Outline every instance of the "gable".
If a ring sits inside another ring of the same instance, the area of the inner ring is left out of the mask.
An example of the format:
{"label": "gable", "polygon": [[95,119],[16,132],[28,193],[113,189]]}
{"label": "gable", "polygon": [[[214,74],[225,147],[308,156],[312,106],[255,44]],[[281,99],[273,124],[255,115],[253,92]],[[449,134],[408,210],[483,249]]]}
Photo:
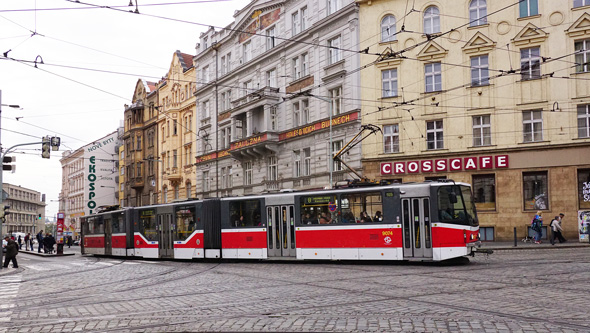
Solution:
{"label": "gable", "polygon": [[448,52],[448,50],[444,49],[444,48],[434,41],[431,41],[426,44],[422,50],[418,53],[417,58],[424,61],[427,60],[431,60],[443,58]]}
{"label": "gable", "polygon": [[473,53],[481,53],[490,51],[495,47],[496,43],[482,33],[478,32],[463,46],[463,51],[468,54]]}
{"label": "gable", "polygon": [[590,36],[590,14],[584,12],[565,32],[571,37]]}
{"label": "gable", "polygon": [[537,44],[543,42],[549,35],[541,29],[537,27],[532,23],[528,23],[511,41],[517,46],[523,46],[533,44]]}

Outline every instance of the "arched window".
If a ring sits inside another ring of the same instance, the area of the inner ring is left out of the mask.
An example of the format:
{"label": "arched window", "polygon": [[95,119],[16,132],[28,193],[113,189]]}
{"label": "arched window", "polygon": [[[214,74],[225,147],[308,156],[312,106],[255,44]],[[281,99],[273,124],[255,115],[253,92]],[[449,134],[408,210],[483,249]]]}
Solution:
{"label": "arched window", "polygon": [[394,16],[392,15],[387,15],[382,19],[381,24],[381,42],[387,42],[396,40],[396,21]]}
{"label": "arched window", "polygon": [[429,6],[424,12],[424,18],[423,22],[424,32],[426,34],[440,33],[440,17],[438,8],[435,6]]}
{"label": "arched window", "polygon": [[486,0],[471,0],[469,7],[469,14],[470,26],[477,26],[482,25],[487,23],[487,7]]}

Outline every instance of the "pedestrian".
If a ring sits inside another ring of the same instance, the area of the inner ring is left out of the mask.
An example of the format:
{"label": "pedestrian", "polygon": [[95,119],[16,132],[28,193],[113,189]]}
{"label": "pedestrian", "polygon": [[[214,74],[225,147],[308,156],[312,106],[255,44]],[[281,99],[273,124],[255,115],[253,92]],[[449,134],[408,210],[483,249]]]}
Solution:
{"label": "pedestrian", "polygon": [[18,244],[18,247],[20,251],[22,248],[22,240],[21,235],[19,235],[17,240]]}
{"label": "pedestrian", "polygon": [[34,251],[33,247],[34,243],[33,237],[32,237],[29,232],[28,237],[29,235],[29,240],[30,250],[33,251]]}
{"label": "pedestrian", "polygon": [[38,253],[41,253],[41,249],[44,247],[43,240],[43,230],[40,230],[36,237],[38,242]]}
{"label": "pedestrian", "polygon": [[53,253],[53,246],[54,246],[56,242],[54,237],[49,233],[47,233],[43,240],[46,251],[45,252],[50,254]]}
{"label": "pedestrian", "polygon": [[16,256],[18,253],[18,249],[17,245],[15,241],[11,239],[9,235],[5,235],[4,239],[6,240],[7,244],[5,248],[6,248],[5,259],[3,267],[8,269],[8,265],[11,260],[14,268],[18,268],[17,259],[16,261]]}
{"label": "pedestrian", "polygon": [[542,221],[543,223],[542,211],[537,211],[537,213],[533,219],[531,224],[531,228],[534,232],[535,230],[535,235],[534,239],[536,244],[540,244],[541,243],[542,233]]}
{"label": "pedestrian", "polygon": [[30,233],[28,233],[24,238],[25,250],[28,251],[29,249],[29,245]]}
{"label": "pedestrian", "polygon": [[552,232],[551,243],[553,246],[555,243],[555,239],[558,239],[560,243],[566,242],[567,240],[563,237],[562,232],[563,230],[561,224],[562,219],[564,216],[563,212],[558,215],[560,216],[555,216],[551,223]]}

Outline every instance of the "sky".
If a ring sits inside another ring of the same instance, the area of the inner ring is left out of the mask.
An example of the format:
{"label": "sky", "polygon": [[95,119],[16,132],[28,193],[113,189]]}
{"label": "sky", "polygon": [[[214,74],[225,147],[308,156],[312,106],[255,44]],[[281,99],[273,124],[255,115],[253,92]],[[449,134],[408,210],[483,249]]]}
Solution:
{"label": "sky", "polygon": [[[19,147],[10,156],[16,156],[16,172],[4,171],[3,182],[35,190],[46,195],[46,217],[52,218],[58,213],[62,174],[60,161],[63,151],[77,149],[116,130],[122,123],[125,104],[130,104],[138,78],[156,82],[167,74],[175,50],[194,55],[199,36],[209,25],[225,26],[232,22],[234,11],[243,8],[249,0],[131,0],[135,6],[129,7],[129,0],[89,0],[78,3],[65,0],[3,0],[0,9],[0,78],[1,104],[17,105],[21,108],[2,106],[0,140],[3,150],[18,144],[32,143],[36,144]],[[50,160],[41,158],[41,138],[48,135],[61,137],[60,151],[52,151]],[[135,10],[136,1],[139,14],[127,12]],[[96,5],[115,8],[101,8]]]}

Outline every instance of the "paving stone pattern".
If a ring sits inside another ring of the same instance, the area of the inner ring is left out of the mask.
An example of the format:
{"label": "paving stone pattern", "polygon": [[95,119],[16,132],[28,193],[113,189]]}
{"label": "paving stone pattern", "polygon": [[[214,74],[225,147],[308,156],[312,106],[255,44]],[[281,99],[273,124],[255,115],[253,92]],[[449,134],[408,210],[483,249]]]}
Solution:
{"label": "paving stone pattern", "polygon": [[516,251],[497,251],[492,256],[478,255],[468,264],[360,263],[208,262],[186,262],[152,261],[75,256],[35,262],[23,260],[18,271],[11,272],[3,271],[0,275],[0,332],[201,332],[205,331],[362,332],[590,332],[590,323],[587,319],[590,309],[590,248],[541,249]]}

